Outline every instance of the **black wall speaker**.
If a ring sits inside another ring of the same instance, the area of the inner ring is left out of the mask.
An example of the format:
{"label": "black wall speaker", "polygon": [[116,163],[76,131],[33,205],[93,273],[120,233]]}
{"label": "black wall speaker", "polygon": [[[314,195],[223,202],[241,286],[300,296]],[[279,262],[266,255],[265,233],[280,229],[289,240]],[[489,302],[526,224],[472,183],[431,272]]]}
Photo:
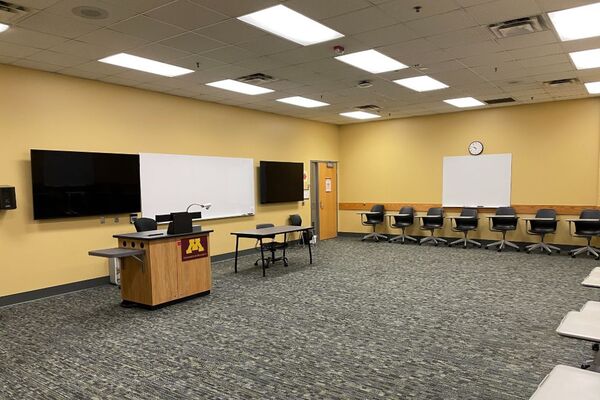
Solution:
{"label": "black wall speaker", "polygon": [[0,210],[5,210],[16,209],[16,200],[15,187],[9,186],[0,186]]}

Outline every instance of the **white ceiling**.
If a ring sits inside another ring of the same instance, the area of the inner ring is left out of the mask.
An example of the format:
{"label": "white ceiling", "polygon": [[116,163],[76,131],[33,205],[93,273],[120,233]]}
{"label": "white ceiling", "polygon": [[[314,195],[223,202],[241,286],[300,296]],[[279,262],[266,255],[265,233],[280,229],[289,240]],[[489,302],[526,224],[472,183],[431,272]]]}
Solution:
{"label": "white ceiling", "polygon": [[[582,71],[576,70],[568,55],[571,51],[600,48],[600,37],[561,43],[553,29],[542,32],[496,40],[487,28],[487,24],[593,3],[597,1],[567,0],[322,0],[8,0],[31,9],[29,14],[13,23],[9,30],[0,34],[0,63],[15,65],[215,102],[336,124],[345,124],[355,122],[338,115],[360,105],[375,104],[382,108],[382,119],[459,111],[441,100],[450,98],[472,96],[482,100],[513,96],[519,104],[589,97],[582,83],[556,88],[545,87],[543,81],[576,77],[585,82],[600,80],[600,68]],[[344,38],[321,44],[304,47],[272,35],[237,20],[238,16],[281,3],[344,34]],[[428,69],[422,72],[415,68],[375,75],[355,68],[333,59],[335,45],[343,45],[348,53],[373,48],[407,65],[419,65]],[[95,60],[120,52],[125,52],[192,69],[197,72],[175,78],[167,78],[100,63]],[[206,86],[207,82],[237,77],[259,72],[270,75],[279,80],[266,85],[276,92],[257,96],[249,96]],[[424,73],[447,84],[451,88],[424,93],[417,93],[393,83],[395,79],[420,75]],[[280,103],[274,99],[297,95],[331,103],[327,108],[307,109]],[[98,7],[108,11],[108,18],[99,20],[81,18],[71,13],[73,8],[81,5]],[[355,85],[362,79],[372,80],[373,87],[362,89]],[[412,8],[417,5],[423,7],[419,13]]]}

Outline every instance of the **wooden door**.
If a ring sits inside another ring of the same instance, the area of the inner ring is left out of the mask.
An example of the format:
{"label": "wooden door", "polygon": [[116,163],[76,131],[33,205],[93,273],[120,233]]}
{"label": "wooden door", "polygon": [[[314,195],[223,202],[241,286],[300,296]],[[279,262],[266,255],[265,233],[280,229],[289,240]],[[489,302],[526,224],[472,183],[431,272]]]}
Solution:
{"label": "wooden door", "polygon": [[318,194],[319,206],[319,239],[323,240],[337,237],[337,210],[338,206],[337,201],[337,168],[335,163],[318,162],[318,171],[319,189]]}

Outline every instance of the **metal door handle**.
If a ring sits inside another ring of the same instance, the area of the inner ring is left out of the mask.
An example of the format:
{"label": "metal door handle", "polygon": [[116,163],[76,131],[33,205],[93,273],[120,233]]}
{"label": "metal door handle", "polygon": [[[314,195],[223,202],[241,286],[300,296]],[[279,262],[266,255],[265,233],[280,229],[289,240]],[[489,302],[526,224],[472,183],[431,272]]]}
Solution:
{"label": "metal door handle", "polygon": [[320,201],[320,209],[323,209],[324,208],[323,205],[322,201]]}

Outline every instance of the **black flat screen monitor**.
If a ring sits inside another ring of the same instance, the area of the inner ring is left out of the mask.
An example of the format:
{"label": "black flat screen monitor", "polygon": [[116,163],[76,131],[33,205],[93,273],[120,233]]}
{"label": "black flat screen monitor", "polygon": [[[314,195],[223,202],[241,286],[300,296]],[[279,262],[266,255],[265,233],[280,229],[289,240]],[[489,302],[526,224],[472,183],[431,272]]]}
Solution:
{"label": "black flat screen monitor", "polygon": [[290,202],[303,200],[303,181],[304,167],[303,163],[264,161],[260,161],[260,203],[270,203]]}
{"label": "black flat screen monitor", "polygon": [[139,212],[141,208],[139,159],[139,155],[45,150],[32,150],[31,155],[34,219],[44,219],[121,214]]}

